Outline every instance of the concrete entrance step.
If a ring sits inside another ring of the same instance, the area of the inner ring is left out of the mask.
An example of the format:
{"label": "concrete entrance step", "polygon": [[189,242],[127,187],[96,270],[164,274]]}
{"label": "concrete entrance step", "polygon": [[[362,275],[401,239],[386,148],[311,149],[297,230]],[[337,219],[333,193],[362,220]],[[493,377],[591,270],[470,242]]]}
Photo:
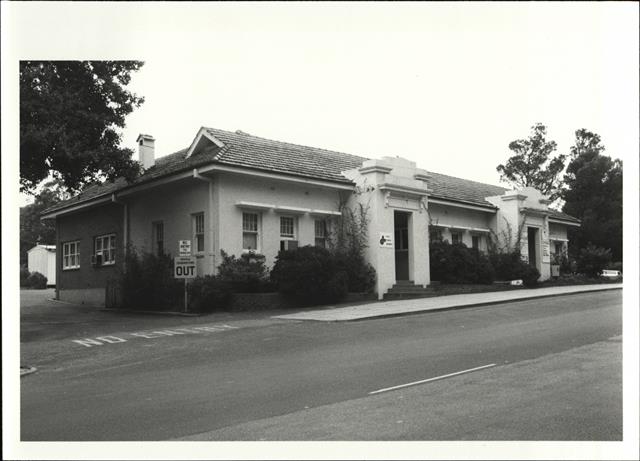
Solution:
{"label": "concrete entrance step", "polygon": [[391,300],[410,299],[424,297],[433,295],[433,290],[429,287],[425,287],[421,285],[417,285],[412,281],[398,281],[383,296],[384,300]]}

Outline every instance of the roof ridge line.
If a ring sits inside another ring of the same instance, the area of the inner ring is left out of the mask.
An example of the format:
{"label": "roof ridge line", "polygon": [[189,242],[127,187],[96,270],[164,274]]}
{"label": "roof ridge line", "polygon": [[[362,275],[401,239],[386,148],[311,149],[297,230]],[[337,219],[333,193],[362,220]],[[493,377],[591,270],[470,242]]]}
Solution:
{"label": "roof ridge line", "polygon": [[225,132],[232,135],[246,136],[259,139],[270,142],[277,143],[299,147],[304,148],[317,150],[337,154],[344,155],[361,158],[365,160],[369,160],[373,157],[363,157],[363,156],[340,151],[305,145],[293,143],[285,141],[277,140],[247,133],[243,131],[240,133],[216,128],[204,127],[208,129],[215,130]]}

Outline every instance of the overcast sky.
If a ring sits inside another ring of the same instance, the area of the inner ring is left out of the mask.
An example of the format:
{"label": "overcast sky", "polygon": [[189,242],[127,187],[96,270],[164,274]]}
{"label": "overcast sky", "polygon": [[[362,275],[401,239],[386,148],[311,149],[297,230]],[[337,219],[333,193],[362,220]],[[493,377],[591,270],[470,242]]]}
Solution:
{"label": "overcast sky", "polygon": [[509,141],[528,136],[531,126],[538,121],[547,125],[550,138],[558,141],[558,152],[568,152],[576,129],[587,128],[600,134],[610,156],[638,155],[638,27],[637,4],[441,3],[419,4],[188,4],[164,3],[140,5],[57,5],[53,23],[43,6],[22,9],[17,19],[29,24],[28,31],[44,38],[32,45],[40,58],[135,58],[147,62],[130,85],[147,102],[128,117],[123,143],[135,149],[135,138],[141,131],[155,136],[157,157],[188,147],[201,125],[243,131],[259,136],[373,157],[389,155],[409,158],[428,170],[494,184],[500,183],[496,167],[510,156]]}

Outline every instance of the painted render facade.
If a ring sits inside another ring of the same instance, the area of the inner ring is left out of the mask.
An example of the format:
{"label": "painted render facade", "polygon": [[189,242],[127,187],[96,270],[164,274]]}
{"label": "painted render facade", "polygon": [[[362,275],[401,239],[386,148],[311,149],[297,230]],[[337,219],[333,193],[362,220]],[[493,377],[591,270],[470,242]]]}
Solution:
{"label": "painted render facade", "polygon": [[368,245],[364,255],[377,271],[376,291],[380,299],[398,280],[412,280],[418,285],[430,285],[428,241],[436,235],[451,242],[460,242],[485,252],[491,235],[501,246],[518,241],[523,256],[539,268],[543,280],[550,276],[550,259],[553,253],[567,250],[567,226],[580,224],[576,219],[548,208],[549,201],[533,188],[516,191],[432,173],[417,167],[415,163],[398,157],[372,159],[264,139],[243,133],[201,128],[189,148],[155,160],[153,138],[147,135],[138,137],[140,158],[147,172],[130,185],[122,180],[93,187],[45,212],[42,219],[55,219],[57,228],[57,298],[101,307],[105,301],[105,287],[109,279],[116,277],[128,244],[140,252],[162,252],[178,255],[178,240],[191,240],[199,275],[214,274],[221,260],[221,250],[237,255],[247,251],[254,251],[265,255],[267,265],[272,266],[279,249],[308,245],[324,245],[344,206],[352,208],[362,205],[368,217]]}

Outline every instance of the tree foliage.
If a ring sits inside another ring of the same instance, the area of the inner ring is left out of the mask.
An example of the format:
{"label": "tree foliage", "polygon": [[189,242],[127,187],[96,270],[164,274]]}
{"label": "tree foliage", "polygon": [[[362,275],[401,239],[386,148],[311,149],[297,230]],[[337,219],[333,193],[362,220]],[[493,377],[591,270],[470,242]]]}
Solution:
{"label": "tree foliage", "polygon": [[51,220],[43,221],[40,218],[43,211],[62,200],[66,199],[69,195],[58,180],[51,180],[44,184],[41,191],[35,198],[34,202],[20,209],[20,264],[27,264],[27,251],[39,243],[52,245],[56,243],[56,239],[55,222]]}
{"label": "tree foliage", "polygon": [[513,141],[509,144],[509,149],[515,153],[505,164],[500,164],[496,169],[500,173],[502,181],[509,183],[519,188],[528,187],[533,187],[554,200],[559,197],[560,183],[560,176],[565,164],[566,155],[551,156],[557,147],[556,141],[547,140],[546,126],[539,123],[532,127],[529,139],[521,139]]}
{"label": "tree foliage", "polygon": [[117,129],[124,127],[126,116],[143,103],[144,99],[127,90],[132,73],[140,69],[143,63],[138,61],[20,61],[20,183],[22,192],[34,193],[37,185],[51,174],[60,179],[69,190],[77,191],[87,184],[104,178],[111,179],[122,176],[132,180],[139,172],[139,165],[131,158],[133,150],[119,147],[121,136]]}
{"label": "tree foliage", "polygon": [[582,220],[581,228],[569,228],[569,236],[572,243],[569,248],[575,255],[579,249],[586,248],[590,242],[599,247],[611,249],[611,253],[615,261],[622,261],[622,185],[623,177],[621,161],[601,154],[606,149],[601,143],[600,136],[585,129],[575,131],[576,139],[571,151],[571,158],[564,177],[565,189],[562,196],[565,202],[563,211]]}

